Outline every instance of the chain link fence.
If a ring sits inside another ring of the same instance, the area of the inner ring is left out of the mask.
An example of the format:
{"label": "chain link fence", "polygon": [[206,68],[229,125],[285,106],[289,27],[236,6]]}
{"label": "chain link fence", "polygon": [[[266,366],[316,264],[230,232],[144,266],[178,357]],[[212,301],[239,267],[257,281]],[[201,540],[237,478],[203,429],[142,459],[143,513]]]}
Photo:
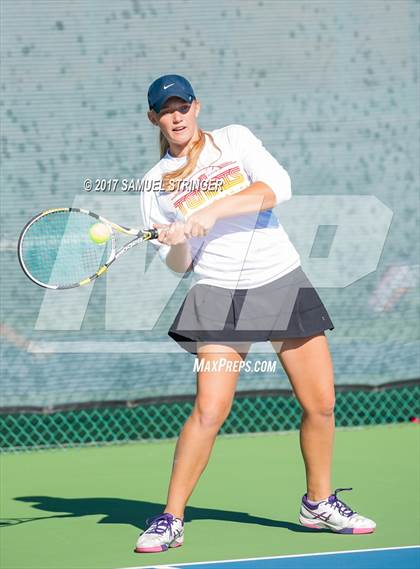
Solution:
{"label": "chain link fence", "polygon": [[[46,412],[8,413],[0,415],[0,447],[5,451],[112,443],[147,440],[160,440],[177,436],[193,408],[193,399],[179,401],[146,403],[134,405],[130,403],[112,406]],[[411,416],[419,416],[420,386],[417,382],[399,387],[338,391],[336,401],[336,426],[352,426],[373,425],[408,421]],[[230,414],[221,429],[221,434],[234,434],[285,431],[298,429],[301,417],[301,409],[292,393],[249,395],[239,394],[235,400]]]}

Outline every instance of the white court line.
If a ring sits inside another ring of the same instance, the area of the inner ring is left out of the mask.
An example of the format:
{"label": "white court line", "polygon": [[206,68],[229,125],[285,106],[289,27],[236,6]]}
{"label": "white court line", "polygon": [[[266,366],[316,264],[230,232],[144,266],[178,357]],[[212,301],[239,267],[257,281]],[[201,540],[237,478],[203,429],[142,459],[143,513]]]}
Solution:
{"label": "white court line", "polygon": [[[178,569],[174,566],[176,565],[152,565],[152,569],[155,569],[155,567],[159,567],[159,569]],[[147,569],[147,567],[139,567],[138,569],[143,569]],[[137,569],[137,568],[138,567],[134,567],[134,569]]]}
{"label": "white court line", "polygon": [[253,561],[259,561],[277,559],[281,559],[296,558],[329,555],[359,553],[396,550],[411,549],[420,548],[420,545],[411,545],[413,546],[390,547],[354,550],[350,550],[329,552],[321,552],[302,554],[296,554],[279,556],[261,557],[212,561],[191,562],[185,563],[177,563],[171,566],[165,565],[134,566],[123,568],[117,568],[120,569],[176,569],[179,567],[186,567],[196,565],[218,564],[227,563]]}

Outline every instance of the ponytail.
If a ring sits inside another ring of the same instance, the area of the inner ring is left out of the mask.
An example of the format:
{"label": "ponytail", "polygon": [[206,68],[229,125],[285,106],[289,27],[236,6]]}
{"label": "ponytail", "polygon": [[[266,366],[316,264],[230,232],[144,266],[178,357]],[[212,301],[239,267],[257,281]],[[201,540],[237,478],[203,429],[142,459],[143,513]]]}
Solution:
{"label": "ponytail", "polygon": [[162,133],[161,131],[159,137],[160,154],[160,158],[164,158],[163,157],[167,152],[169,148],[169,146],[168,142]]}
{"label": "ponytail", "polygon": [[[187,157],[186,163],[181,167],[164,175],[162,179],[163,183],[163,188],[167,191],[171,191],[174,187],[174,182],[182,180],[186,178],[193,173],[197,165],[199,157],[206,143],[206,135],[210,138],[214,146],[220,151],[213,139],[212,135],[209,134],[200,129],[198,132],[199,136],[190,148]],[[160,157],[162,158],[167,152],[169,148],[168,142],[161,131],[159,140],[160,144]]]}

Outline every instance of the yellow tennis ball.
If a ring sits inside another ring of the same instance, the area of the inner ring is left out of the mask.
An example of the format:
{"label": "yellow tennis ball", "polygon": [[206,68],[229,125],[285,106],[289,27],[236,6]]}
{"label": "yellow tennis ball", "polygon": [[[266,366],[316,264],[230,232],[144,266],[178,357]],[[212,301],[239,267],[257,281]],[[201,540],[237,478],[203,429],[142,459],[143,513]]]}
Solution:
{"label": "yellow tennis ball", "polygon": [[99,222],[92,225],[89,230],[89,236],[92,241],[98,244],[104,243],[108,241],[111,235],[110,227],[103,223]]}

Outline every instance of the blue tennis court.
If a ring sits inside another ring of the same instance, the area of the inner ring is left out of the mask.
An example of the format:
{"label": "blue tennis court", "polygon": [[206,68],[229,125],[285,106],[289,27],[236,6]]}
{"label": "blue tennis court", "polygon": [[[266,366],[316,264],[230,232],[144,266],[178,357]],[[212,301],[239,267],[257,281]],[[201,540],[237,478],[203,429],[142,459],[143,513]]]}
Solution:
{"label": "blue tennis court", "polygon": [[[411,547],[391,548],[356,551],[335,552],[320,554],[291,555],[285,556],[223,561],[218,561],[207,563],[184,563],[172,565],[151,565],[141,569],[176,569],[187,566],[191,569],[322,569],[375,569],[418,569],[420,565],[420,546]],[[124,569],[136,569],[135,567]]]}

